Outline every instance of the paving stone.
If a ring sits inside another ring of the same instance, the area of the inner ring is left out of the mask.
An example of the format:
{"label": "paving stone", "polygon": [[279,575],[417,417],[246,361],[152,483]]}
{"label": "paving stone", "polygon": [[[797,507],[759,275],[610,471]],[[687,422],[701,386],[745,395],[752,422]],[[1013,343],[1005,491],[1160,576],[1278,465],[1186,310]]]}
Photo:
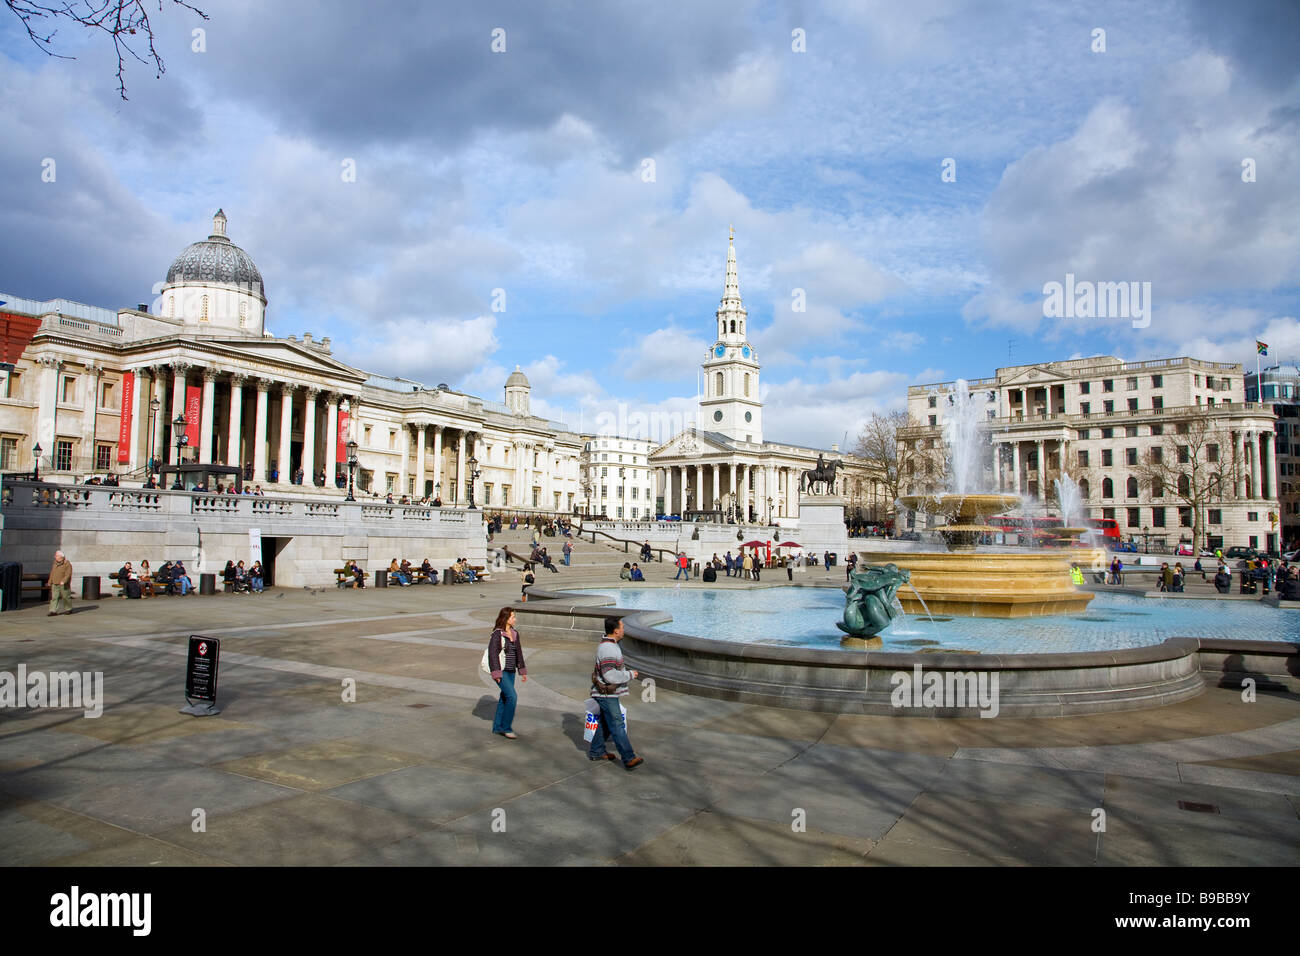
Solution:
{"label": "paving stone", "polygon": [[354,782],[330,790],[329,795],[337,799],[402,813],[410,817],[440,823],[458,818],[488,804],[498,804],[530,789],[529,784],[498,774],[443,766],[419,765]]}
{"label": "paving stone", "polygon": [[685,822],[618,858],[615,862],[624,865],[673,866],[868,866],[874,862],[869,855],[875,845],[871,841],[850,838],[809,827],[806,832],[795,833],[788,824],[747,819],[715,811],[695,815]]}

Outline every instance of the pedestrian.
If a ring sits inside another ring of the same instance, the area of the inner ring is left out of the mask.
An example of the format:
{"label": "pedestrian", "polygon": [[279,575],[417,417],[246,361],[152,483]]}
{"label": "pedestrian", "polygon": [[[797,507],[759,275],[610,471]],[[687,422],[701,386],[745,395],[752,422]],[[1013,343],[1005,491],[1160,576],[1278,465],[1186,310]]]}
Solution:
{"label": "pedestrian", "polygon": [[743,578],[748,579],[752,577],[753,567],[753,560],[748,552],[743,552],[742,564]]}
{"label": "pedestrian", "polygon": [[524,657],[518,633],[515,628],[516,616],[514,611],[507,607],[499,610],[489,642],[487,656],[493,680],[498,684],[501,693],[494,718],[492,732],[511,740],[517,739],[512,726],[518,698],[515,688],[516,673],[524,683],[527,679]]}
{"label": "pedestrian", "polygon": [[857,561],[857,556],[856,552],[851,552],[846,563],[846,581],[851,580],[851,576],[855,569]]}
{"label": "pedestrian", "polygon": [[689,580],[689,571],[688,573],[689,562],[685,551],[680,551],[677,557],[677,562],[678,572],[674,579],[677,580],[684,576]]}
{"label": "pedestrian", "polygon": [[521,574],[521,600],[526,603],[529,589],[535,582],[535,577],[533,571],[533,565],[529,562],[525,562]]}
{"label": "pedestrian", "polygon": [[620,699],[628,694],[628,682],[639,677],[637,670],[626,668],[619,644],[624,635],[622,619],[615,617],[606,617],[604,621],[605,639],[598,645],[592,679],[591,697],[599,711],[597,724],[588,753],[589,760],[612,760],[616,757],[606,750],[605,735],[611,736],[626,769],[633,770],[644,762],[644,758],[637,756],[628,737]]}
{"label": "pedestrian", "polygon": [[724,557],[725,568],[727,577],[731,577],[734,563],[733,557],[730,551],[728,549]]}
{"label": "pedestrian", "polygon": [[563,562],[566,567],[570,566],[571,556],[573,549],[571,541],[565,539],[562,550],[563,558]]}
{"label": "pedestrian", "polygon": [[756,582],[761,580],[761,571],[763,560],[759,550],[755,547],[752,563],[752,572],[753,578]]}
{"label": "pedestrian", "polygon": [[51,595],[48,616],[54,616],[71,613],[71,593],[70,584],[72,576],[72,566],[62,551],[58,550],[54,555],[54,560],[47,582]]}

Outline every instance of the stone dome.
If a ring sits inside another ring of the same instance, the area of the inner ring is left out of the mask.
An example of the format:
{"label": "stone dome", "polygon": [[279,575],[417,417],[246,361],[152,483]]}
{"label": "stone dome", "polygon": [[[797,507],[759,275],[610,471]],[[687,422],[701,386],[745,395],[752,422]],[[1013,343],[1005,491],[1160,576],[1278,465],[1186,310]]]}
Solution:
{"label": "stone dome", "polygon": [[262,276],[250,256],[225,235],[226,218],[220,209],[214,218],[213,233],[205,240],[193,243],[180,253],[167,271],[166,284],[205,284],[216,283],[236,285],[250,290],[265,301],[265,293]]}
{"label": "stone dome", "polygon": [[509,375],[506,384],[506,388],[517,387],[522,387],[529,388],[530,384],[528,380],[517,364],[515,371]]}

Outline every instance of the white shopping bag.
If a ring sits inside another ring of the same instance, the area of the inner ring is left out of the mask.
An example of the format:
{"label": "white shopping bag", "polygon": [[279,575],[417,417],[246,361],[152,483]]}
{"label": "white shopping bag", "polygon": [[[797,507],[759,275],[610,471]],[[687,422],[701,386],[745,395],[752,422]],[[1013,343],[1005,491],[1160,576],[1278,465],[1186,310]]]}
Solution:
{"label": "white shopping bag", "polygon": [[[601,715],[600,706],[590,697],[586,702],[586,707],[584,729],[584,740],[590,742],[594,739],[595,733],[600,725]],[[627,711],[620,701],[620,709],[624,732],[627,733]]]}

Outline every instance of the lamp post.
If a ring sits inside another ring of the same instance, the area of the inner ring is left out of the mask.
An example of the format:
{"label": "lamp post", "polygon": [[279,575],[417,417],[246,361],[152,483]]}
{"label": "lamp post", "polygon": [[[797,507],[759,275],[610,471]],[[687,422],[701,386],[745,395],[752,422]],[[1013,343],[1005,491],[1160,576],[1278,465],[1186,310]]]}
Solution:
{"label": "lamp post", "polygon": [[767,523],[770,524],[772,523],[772,514],[773,498],[769,496],[767,499],[768,513]]}
{"label": "lamp post", "polygon": [[626,468],[619,468],[620,486],[620,517],[625,519],[628,518],[628,511],[626,501]]}
{"label": "lamp post", "polygon": [[354,475],[359,462],[357,455],[358,444],[355,440],[351,440],[346,443],[348,476],[348,491],[345,501],[355,501],[354,492]]}
{"label": "lamp post", "polygon": [[476,510],[474,495],[475,483],[482,473],[477,469],[478,461],[476,457],[471,456],[468,461],[470,472],[469,476],[470,480],[468,510]]}
{"label": "lamp post", "polygon": [[1149,554],[1149,526],[1143,526],[1142,531],[1144,539],[1144,553]]}
{"label": "lamp post", "polygon": [[184,414],[178,414],[173,424],[176,447],[176,465],[177,469],[175,482],[172,490],[184,490],[184,485],[182,480],[180,468],[182,460],[182,451],[189,441],[185,431],[187,421]]}
{"label": "lamp post", "polygon": [[39,481],[39,463],[42,452],[42,447],[38,442],[33,449],[33,481]]}
{"label": "lamp post", "polygon": [[434,494],[435,500],[439,502],[439,507],[441,507],[441,482],[436,482],[434,489]]}
{"label": "lamp post", "polygon": [[149,404],[150,414],[149,423],[149,445],[147,461],[147,473],[151,483],[156,463],[155,451],[156,447],[154,439],[155,433],[155,422],[162,403],[158,398],[154,397]]}

